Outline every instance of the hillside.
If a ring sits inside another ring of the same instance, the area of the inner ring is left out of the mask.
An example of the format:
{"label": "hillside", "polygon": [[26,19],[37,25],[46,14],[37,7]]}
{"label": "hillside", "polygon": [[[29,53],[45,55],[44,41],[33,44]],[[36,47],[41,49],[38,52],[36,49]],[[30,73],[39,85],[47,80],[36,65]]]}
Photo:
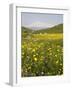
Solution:
{"label": "hillside", "polygon": [[60,25],[57,25],[51,28],[44,29],[38,30],[34,30],[24,27],[22,27],[22,34],[23,32],[26,33],[32,33],[36,34],[41,33],[63,33],[63,24],[58,24]]}
{"label": "hillside", "polygon": [[34,33],[63,33],[63,24],[58,24],[60,25],[57,25],[51,28],[44,29],[35,31]]}
{"label": "hillside", "polygon": [[26,33],[30,33],[34,30],[24,27],[21,27],[22,32]]}

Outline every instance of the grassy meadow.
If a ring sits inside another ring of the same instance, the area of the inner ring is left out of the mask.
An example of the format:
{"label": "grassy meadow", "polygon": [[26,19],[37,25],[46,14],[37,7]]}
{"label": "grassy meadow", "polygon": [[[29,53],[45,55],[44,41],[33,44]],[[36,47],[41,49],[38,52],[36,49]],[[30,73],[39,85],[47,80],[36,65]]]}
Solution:
{"label": "grassy meadow", "polygon": [[21,76],[24,77],[39,76],[49,76],[62,75],[63,73],[63,24],[60,24],[58,25],[48,29],[36,30],[32,30],[28,28],[24,27],[20,28],[22,29],[21,32]]}

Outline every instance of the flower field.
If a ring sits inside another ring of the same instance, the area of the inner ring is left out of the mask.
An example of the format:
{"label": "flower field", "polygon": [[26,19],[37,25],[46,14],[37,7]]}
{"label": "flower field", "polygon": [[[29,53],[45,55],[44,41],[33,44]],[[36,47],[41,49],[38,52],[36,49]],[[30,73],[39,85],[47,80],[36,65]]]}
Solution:
{"label": "flower field", "polygon": [[26,36],[28,37],[25,37],[25,34],[27,33],[22,33],[22,37],[21,48],[21,73],[22,77],[38,76],[47,76],[62,75],[63,73],[63,34],[61,33],[52,34],[44,33],[34,34],[32,33]]}

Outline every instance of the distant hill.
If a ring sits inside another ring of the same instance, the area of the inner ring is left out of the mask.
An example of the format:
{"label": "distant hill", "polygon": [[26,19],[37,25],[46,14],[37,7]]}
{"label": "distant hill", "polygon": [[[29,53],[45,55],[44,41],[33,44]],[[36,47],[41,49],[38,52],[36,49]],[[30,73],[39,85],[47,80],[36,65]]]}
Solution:
{"label": "distant hill", "polygon": [[22,32],[29,33],[31,33],[33,30],[25,27],[21,27]]}
{"label": "distant hill", "polygon": [[34,33],[63,33],[63,24],[58,24],[60,25],[57,25],[51,28],[44,29],[35,31]]}
{"label": "distant hill", "polygon": [[59,24],[51,28],[49,28],[38,30],[34,30],[24,27],[22,27],[22,32],[27,33],[32,33],[36,34],[41,33],[63,33],[63,24]]}

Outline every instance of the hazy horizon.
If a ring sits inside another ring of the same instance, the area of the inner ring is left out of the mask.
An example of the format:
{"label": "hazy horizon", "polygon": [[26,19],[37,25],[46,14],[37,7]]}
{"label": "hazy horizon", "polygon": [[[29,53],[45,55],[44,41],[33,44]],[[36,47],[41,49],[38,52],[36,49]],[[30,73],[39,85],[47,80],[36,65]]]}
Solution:
{"label": "hazy horizon", "polygon": [[59,24],[63,24],[63,15],[61,14],[49,14],[45,13],[47,14],[43,13],[42,14],[40,13],[26,13],[22,12],[21,15],[21,25],[22,27],[26,27],[34,30],[38,30],[46,28],[50,28]]}
{"label": "hazy horizon", "polygon": [[47,29],[52,28],[58,25],[62,24],[64,23],[60,23],[60,24],[55,25],[51,27],[47,27],[39,29],[40,28],[37,29],[37,27],[33,27],[29,28],[31,27],[21,26],[23,27],[34,30],[38,30]]}

